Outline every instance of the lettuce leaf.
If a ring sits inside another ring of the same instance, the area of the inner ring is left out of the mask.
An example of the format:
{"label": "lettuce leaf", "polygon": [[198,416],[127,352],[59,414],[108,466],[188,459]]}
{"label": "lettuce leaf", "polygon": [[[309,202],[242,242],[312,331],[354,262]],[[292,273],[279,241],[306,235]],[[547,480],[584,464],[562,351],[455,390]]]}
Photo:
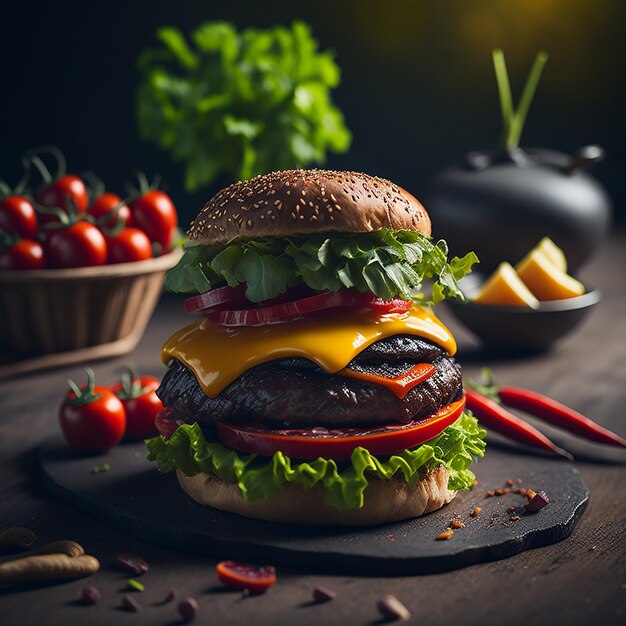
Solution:
{"label": "lettuce leaf", "polygon": [[225,285],[247,284],[246,295],[251,302],[260,302],[274,298],[300,282],[317,291],[336,291],[343,288],[355,289],[361,292],[369,291],[384,299],[399,297],[410,299],[420,290],[425,279],[433,279],[432,295],[428,301],[423,294],[417,297],[423,304],[436,303],[447,297],[464,299],[457,283],[478,260],[473,251],[461,258],[455,257],[448,262],[448,250],[445,241],[434,242],[418,232],[383,229],[370,233],[317,233],[309,236],[276,238],[237,239],[224,246],[205,246],[188,242],[185,254],[176,267],[169,271],[166,278],[166,288],[172,292],[195,293],[202,292]]}
{"label": "lettuce leaf", "polygon": [[471,489],[475,475],[468,469],[474,457],[483,457],[485,448],[484,439],[486,432],[469,412],[465,412],[457,421],[432,440],[417,447],[380,459],[360,447],[355,449],[349,462],[338,465],[335,461],[321,458],[308,462],[293,460],[279,451],[270,458],[241,454],[216,442],[207,441],[198,423],[181,425],[167,441],[160,436],[145,441],[148,448],[148,460],[156,462],[160,472],[165,473],[179,469],[189,476],[201,473],[212,473],[227,482],[236,483],[246,501],[269,499],[289,483],[306,489],[318,485],[322,486],[326,503],[338,510],[362,508],[369,478],[390,479],[395,476],[413,485],[419,480],[424,470],[442,465],[450,471],[448,487],[454,490]]}
{"label": "lettuce leaf", "polygon": [[145,49],[138,60],[139,80],[136,92],[136,114],[141,137],[156,144],[184,168],[186,189],[192,191],[209,185],[221,176],[230,180],[243,180],[259,174],[324,162],[328,152],[343,153],[350,147],[351,136],[340,110],[333,101],[332,92],[340,84],[340,71],[332,52],[322,49],[306,23],[296,19],[290,26],[237,29],[233,24],[221,21],[203,22],[187,36],[173,26],[160,27],[156,33],[156,44]]}

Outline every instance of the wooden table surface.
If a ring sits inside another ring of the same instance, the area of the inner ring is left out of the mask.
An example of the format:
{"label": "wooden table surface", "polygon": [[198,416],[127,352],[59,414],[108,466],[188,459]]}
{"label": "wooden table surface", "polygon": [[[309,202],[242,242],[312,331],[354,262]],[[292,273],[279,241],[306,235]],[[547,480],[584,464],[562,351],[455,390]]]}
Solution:
{"label": "wooden table surface", "polygon": [[[174,624],[178,619],[175,603],[160,607],[152,606],[172,588],[196,598],[200,606],[196,624],[370,624],[380,622],[374,603],[384,593],[394,593],[412,611],[411,623],[442,624],[603,624],[623,623],[626,611],[626,552],[623,545],[626,526],[625,453],[544,429],[577,456],[576,466],[592,492],[588,508],[573,535],[560,543],[528,551],[511,558],[435,575],[414,577],[368,578],[308,574],[305,562],[299,571],[280,569],[278,584],[265,596],[244,598],[238,593],[219,592],[213,561],[201,556],[172,552],[143,542],[51,499],[44,491],[38,472],[35,451],[38,444],[57,429],[56,411],[68,376],[81,378],[81,367],[71,367],[0,382],[0,528],[22,525],[35,530],[41,543],[60,538],[76,539],[103,562],[102,570],[87,581],[99,588],[104,598],[97,606],[83,607],[75,602],[86,580],[35,588],[0,590],[0,624]],[[626,437],[626,359],[625,234],[615,235],[583,273],[581,278],[603,290],[603,300],[587,322],[548,354],[520,359],[504,358],[482,353],[468,334],[442,313],[459,340],[459,357],[466,376],[476,376],[483,365],[491,366],[501,383],[516,384],[544,392],[571,405]],[[185,322],[179,299],[163,298],[138,349],[131,357],[141,370],[159,376],[163,370],[158,358],[160,345],[167,335]],[[114,555],[122,551],[139,553],[152,567],[142,579],[147,591],[136,596],[143,605],[142,613],[129,613],[119,608],[126,577],[108,567]],[[96,375],[101,382],[113,379],[128,359],[117,359],[95,364]],[[338,599],[325,605],[309,606],[313,586],[322,584],[336,591]]]}

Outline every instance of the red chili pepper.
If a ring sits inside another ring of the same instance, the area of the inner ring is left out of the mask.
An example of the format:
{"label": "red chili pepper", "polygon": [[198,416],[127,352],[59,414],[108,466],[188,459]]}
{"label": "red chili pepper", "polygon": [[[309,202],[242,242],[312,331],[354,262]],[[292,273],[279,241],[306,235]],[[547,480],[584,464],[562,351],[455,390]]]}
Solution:
{"label": "red chili pepper", "polygon": [[549,439],[534,427],[517,417],[489,398],[471,389],[465,391],[467,409],[472,411],[483,425],[511,439],[532,447],[543,449],[563,456],[571,461],[573,459],[572,455],[557,446]]}
{"label": "red chili pepper", "polygon": [[541,394],[520,387],[503,387],[499,389],[498,394],[503,404],[524,411],[545,421],[555,426],[560,427],[584,438],[606,444],[617,446],[626,447],[626,440],[574,410],[556,401]]}

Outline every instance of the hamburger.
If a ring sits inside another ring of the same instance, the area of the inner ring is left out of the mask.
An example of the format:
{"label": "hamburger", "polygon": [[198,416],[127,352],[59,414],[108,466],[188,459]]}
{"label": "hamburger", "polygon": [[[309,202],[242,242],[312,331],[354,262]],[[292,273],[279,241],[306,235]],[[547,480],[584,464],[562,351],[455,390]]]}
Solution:
{"label": "hamburger", "polygon": [[182,488],[198,503],[253,518],[288,523],[371,525],[417,517],[446,505],[459,490],[473,487],[472,460],[483,455],[485,433],[465,407],[460,369],[453,359],[456,341],[431,310],[444,297],[461,297],[457,282],[477,260],[473,253],[448,260],[446,242],[431,240],[431,222],[425,209],[410,193],[386,180],[360,173],[319,170],[292,170],[272,173],[228,186],[210,200],[192,223],[182,259],[167,275],[168,290],[189,294],[184,306],[196,319],[168,339],[160,354],[168,369],[157,392],[165,407],[156,420],[160,435],[147,441],[149,459],[156,462],[161,473],[175,471]]}

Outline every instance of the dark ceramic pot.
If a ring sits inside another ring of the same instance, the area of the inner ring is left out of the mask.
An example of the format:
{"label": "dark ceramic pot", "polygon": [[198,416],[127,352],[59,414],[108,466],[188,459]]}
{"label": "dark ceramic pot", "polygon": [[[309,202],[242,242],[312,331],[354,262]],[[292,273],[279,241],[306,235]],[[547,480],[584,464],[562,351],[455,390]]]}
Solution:
{"label": "dark ceramic pot", "polygon": [[546,235],[565,251],[570,272],[576,272],[596,251],[608,232],[611,213],[610,199],[602,186],[584,170],[585,166],[602,159],[605,152],[597,146],[588,146],[578,151],[574,157],[558,152],[541,149],[522,150],[518,148],[503,151],[468,154],[465,164],[445,170],[437,177],[424,196],[424,203],[432,219],[434,237],[446,239],[452,254],[461,255],[473,249],[481,261],[480,272],[492,272],[504,259],[515,264]]}

